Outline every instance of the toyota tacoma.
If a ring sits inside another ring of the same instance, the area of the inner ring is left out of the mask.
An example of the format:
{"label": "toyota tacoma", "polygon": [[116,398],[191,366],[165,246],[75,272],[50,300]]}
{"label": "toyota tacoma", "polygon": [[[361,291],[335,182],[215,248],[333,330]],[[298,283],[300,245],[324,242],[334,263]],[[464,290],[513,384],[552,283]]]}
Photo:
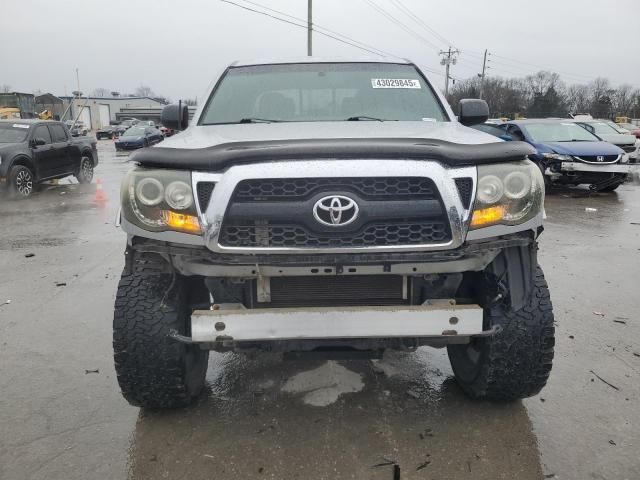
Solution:
{"label": "toyota tacoma", "polygon": [[483,100],[461,100],[457,119],[443,96],[414,64],[403,61],[338,61],[307,58],[299,60],[231,64],[217,79],[191,122],[185,105],[169,105],[163,110],[162,124],[181,132],[157,146],[136,151],[130,160],[137,165],[122,179],[120,224],[127,235],[124,270],[116,294],[113,333],[115,365],[121,392],[131,404],[155,409],[187,406],[203,389],[209,352],[284,352],[296,357],[310,352],[327,356],[380,356],[387,348],[411,351],[421,346],[446,347],[457,383],[472,398],[505,401],[535,395],[545,385],[551,369],[554,347],[554,319],[547,285],[537,260],[538,238],[543,228],[544,181],[539,167],[527,158],[537,152],[526,142],[506,142],[467,126],[484,122],[490,111]]}

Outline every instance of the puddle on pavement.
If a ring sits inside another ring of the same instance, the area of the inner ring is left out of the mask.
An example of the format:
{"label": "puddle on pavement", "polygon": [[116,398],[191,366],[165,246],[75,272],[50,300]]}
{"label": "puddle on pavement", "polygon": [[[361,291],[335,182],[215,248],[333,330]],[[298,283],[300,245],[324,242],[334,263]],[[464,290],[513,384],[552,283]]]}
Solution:
{"label": "puddle on pavement", "polygon": [[346,368],[334,361],[328,361],[314,370],[298,373],[289,379],[282,388],[283,392],[298,394],[303,393],[302,401],[308,405],[319,406],[326,406],[335,402],[341,394],[357,392],[363,390],[364,384],[360,375]]}
{"label": "puddle on pavement", "polygon": [[412,353],[390,353],[379,362],[363,361],[284,360],[278,354],[258,354],[252,357],[232,354],[211,354],[207,378],[208,390],[191,408],[167,412],[141,411],[131,447],[129,463],[132,479],[175,478],[183,477],[228,479],[269,477],[274,478],[348,478],[393,479],[392,465],[375,466],[390,460],[401,466],[401,478],[501,478],[538,479],[542,476],[536,440],[531,430],[531,424],[522,403],[494,404],[469,400],[461,393],[451,376],[445,351],[424,348]]}

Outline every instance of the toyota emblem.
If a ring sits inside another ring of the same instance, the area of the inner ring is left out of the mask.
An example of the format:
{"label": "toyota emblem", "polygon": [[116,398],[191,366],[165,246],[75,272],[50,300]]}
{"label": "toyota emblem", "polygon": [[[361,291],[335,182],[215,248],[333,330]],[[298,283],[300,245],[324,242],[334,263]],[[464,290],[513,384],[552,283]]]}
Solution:
{"label": "toyota emblem", "polygon": [[339,195],[324,196],[316,202],[313,208],[313,214],[316,220],[320,223],[327,226],[334,226],[334,227],[347,225],[356,220],[359,210],[357,203],[352,199],[348,197]]}

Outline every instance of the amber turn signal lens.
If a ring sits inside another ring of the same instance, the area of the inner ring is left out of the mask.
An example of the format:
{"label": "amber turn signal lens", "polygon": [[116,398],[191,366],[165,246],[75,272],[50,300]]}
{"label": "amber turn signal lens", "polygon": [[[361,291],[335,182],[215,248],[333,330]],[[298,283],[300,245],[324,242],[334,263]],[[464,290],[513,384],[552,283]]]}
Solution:
{"label": "amber turn signal lens", "polygon": [[163,210],[162,215],[165,222],[168,227],[173,230],[194,234],[201,234],[202,230],[198,218],[194,216],[172,212],[174,211]]}
{"label": "amber turn signal lens", "polygon": [[482,209],[474,210],[471,222],[471,228],[478,228],[498,223],[502,220],[505,214],[505,208],[502,206],[495,206],[491,207]]}

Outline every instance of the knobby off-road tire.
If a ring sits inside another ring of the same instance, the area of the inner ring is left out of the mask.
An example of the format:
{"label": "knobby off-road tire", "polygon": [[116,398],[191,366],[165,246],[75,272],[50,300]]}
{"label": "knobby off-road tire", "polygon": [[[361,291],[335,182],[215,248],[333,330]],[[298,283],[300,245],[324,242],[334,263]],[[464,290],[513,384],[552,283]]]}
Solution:
{"label": "knobby off-road tire", "polygon": [[130,404],[148,408],[175,408],[187,406],[202,391],[207,367],[209,352],[195,346],[178,342],[168,337],[169,331],[174,330],[183,335],[190,335],[190,310],[187,300],[187,279],[176,274],[158,273],[157,260],[137,259],[130,269],[125,268],[118,286],[114,310],[113,341],[115,367],[119,384],[123,395]]}
{"label": "knobby off-road tire", "polygon": [[542,271],[538,265],[536,272],[535,282],[530,302],[518,312],[502,306],[484,309],[485,329],[497,324],[502,327],[502,332],[491,337],[474,339],[471,344],[448,346],[448,353],[457,382],[468,396],[473,398],[500,401],[511,401],[535,395],[545,386],[551,370],[554,353],[554,317],[548,287]]}

